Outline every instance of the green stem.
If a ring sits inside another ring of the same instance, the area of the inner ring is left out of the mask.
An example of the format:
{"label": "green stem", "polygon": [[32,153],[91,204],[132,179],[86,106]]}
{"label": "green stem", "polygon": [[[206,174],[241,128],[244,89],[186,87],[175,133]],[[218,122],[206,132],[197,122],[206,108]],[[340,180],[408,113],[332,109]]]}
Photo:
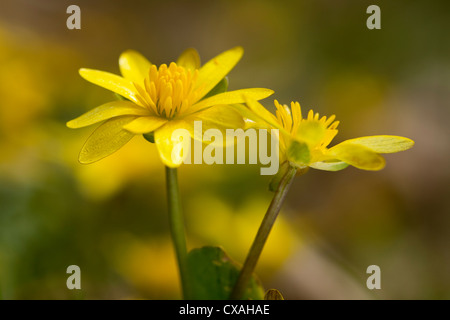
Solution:
{"label": "green stem", "polygon": [[187,266],[187,249],[185,235],[185,229],[181,205],[177,175],[177,169],[166,167],[166,178],[167,192],[168,206],[170,230],[176,254],[180,276],[184,300],[189,298]]}
{"label": "green stem", "polygon": [[284,201],[286,195],[297,171],[297,168],[290,167],[280,182],[278,187],[267,211],[264,217],[253,243],[242,268],[232,292],[229,298],[234,300],[241,299],[251,278],[266,241],[272,228]]}

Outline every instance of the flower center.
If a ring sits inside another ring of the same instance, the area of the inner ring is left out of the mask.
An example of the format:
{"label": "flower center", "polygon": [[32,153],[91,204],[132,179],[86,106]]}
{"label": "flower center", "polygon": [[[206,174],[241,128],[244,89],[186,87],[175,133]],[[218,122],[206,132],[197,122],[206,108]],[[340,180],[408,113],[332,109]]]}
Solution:
{"label": "flower center", "polygon": [[337,135],[337,127],[340,121],[334,121],[335,117],[334,114],[328,118],[324,116],[320,118],[318,113],[314,113],[311,109],[309,112],[307,118],[303,119],[300,106],[298,102],[291,102],[291,109],[286,105],[281,105],[275,99],[276,115],[278,121],[286,131],[290,133],[293,138],[306,142],[309,146],[311,150],[326,148],[332,140]]}
{"label": "flower center", "polygon": [[138,93],[137,98],[142,104],[154,112],[159,116],[170,119],[182,113],[195,103],[198,97],[197,91],[195,85],[198,75],[198,70],[191,72],[173,62],[168,66],[164,63],[158,68],[154,65],[151,66],[148,77],[145,78],[143,87],[136,83],[134,83]]}
{"label": "flower center", "polygon": [[335,117],[334,114],[328,118],[324,116],[319,119],[319,114],[314,112],[310,110],[306,119],[302,119],[298,126],[296,130],[293,134],[298,138],[308,143],[311,149],[323,149],[327,147],[330,143],[337,133],[337,128],[339,124],[339,121],[334,121]]}

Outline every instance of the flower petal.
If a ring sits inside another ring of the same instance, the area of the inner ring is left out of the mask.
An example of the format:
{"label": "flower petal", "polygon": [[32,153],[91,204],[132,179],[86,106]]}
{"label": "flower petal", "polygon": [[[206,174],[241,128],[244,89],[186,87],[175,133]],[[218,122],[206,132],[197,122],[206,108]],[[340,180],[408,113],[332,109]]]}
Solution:
{"label": "flower petal", "polygon": [[264,121],[272,127],[284,131],[283,127],[278,123],[277,118],[262,105],[262,104],[255,100],[250,98],[245,97],[246,99],[246,103],[250,110],[254,113],[255,117],[253,119],[249,119],[257,122]]}
{"label": "flower petal", "polygon": [[326,128],[324,124],[317,121],[303,121],[299,123],[296,134],[297,139],[301,139],[301,140],[306,142],[312,147],[318,145],[325,138],[326,132]]}
{"label": "flower petal", "polygon": [[218,84],[205,95],[202,99],[205,99],[213,96],[218,94],[226,92],[228,90],[229,80],[228,82],[228,77],[224,77]]}
{"label": "flower petal", "polygon": [[246,123],[245,128],[264,129],[262,128],[270,130],[271,128],[272,127],[261,118],[256,116],[248,107],[243,104],[231,104],[230,107],[231,107],[241,114],[241,115],[244,119],[245,123]]}
{"label": "flower petal", "polygon": [[112,118],[119,116],[128,115],[134,115],[139,116],[150,115],[150,110],[140,107],[133,103],[128,101],[114,101],[102,105],[93,109],[78,117],[66,123],[69,128],[79,128],[87,126]]}
{"label": "flower petal", "polygon": [[274,92],[273,90],[262,88],[251,88],[247,89],[243,89],[225,92],[215,95],[200,101],[195,104],[189,108],[189,113],[193,113],[203,109],[214,105],[229,104],[243,103],[247,99],[260,100],[265,98],[273,94]]}
{"label": "flower petal", "polygon": [[179,167],[187,156],[187,152],[186,154],[181,153],[183,143],[183,139],[172,139],[172,136],[175,130],[180,129],[185,129],[185,124],[184,120],[171,120],[161,127],[157,129],[154,133],[154,139],[160,156],[164,164],[169,167],[174,168]]}
{"label": "flower petal", "polygon": [[[239,112],[227,105],[218,105],[201,111],[184,118],[187,128],[194,139],[198,140],[202,140],[205,132],[209,129],[218,129],[222,133],[222,137],[225,138],[227,129],[242,129],[246,126],[244,120]],[[201,121],[201,131],[193,129],[196,127],[194,121]],[[218,145],[223,145],[223,140],[221,141],[213,141],[213,144]]]}
{"label": "flower petal", "polygon": [[320,162],[316,162],[309,165],[309,167],[320,170],[329,171],[338,171],[347,168],[349,164],[345,162],[341,161],[322,161]]}
{"label": "flower petal", "polygon": [[385,162],[384,158],[375,152],[364,146],[355,144],[347,143],[341,143],[327,150],[327,155],[339,160],[343,161],[357,168],[365,170],[380,170],[385,167]]}
{"label": "flower petal", "polygon": [[141,104],[136,97],[136,89],[131,81],[120,76],[106,72],[97,70],[83,68],[79,70],[80,75],[86,80],[90,82],[114,92],[134,102],[139,105]]}
{"label": "flower petal", "polygon": [[120,55],[119,60],[119,65],[121,73],[125,79],[136,82],[141,85],[143,84],[144,78],[148,76],[151,64],[143,55],[136,51],[132,50],[127,50]]}
{"label": "flower petal", "polygon": [[220,82],[231,70],[237,63],[241,58],[243,54],[243,47],[236,47],[220,54],[214,58],[209,61],[200,68],[197,80],[197,89],[199,89],[199,100],[204,96]]}
{"label": "flower petal", "polygon": [[343,143],[348,143],[356,145],[360,145],[365,147],[377,153],[393,153],[406,150],[410,148],[414,145],[414,141],[408,138],[403,137],[399,136],[385,135],[379,135],[377,136],[369,136],[352,139],[344,141]]}
{"label": "flower petal", "polygon": [[155,130],[163,125],[168,121],[167,119],[155,116],[146,116],[144,117],[140,117],[129,123],[124,126],[123,128],[135,134],[142,134],[151,132]]}
{"label": "flower petal", "polygon": [[176,63],[178,65],[185,68],[190,70],[193,71],[200,68],[200,57],[197,51],[198,50],[196,50],[192,48],[188,48],[180,55]]}
{"label": "flower petal", "polygon": [[121,127],[137,118],[133,116],[124,116],[108,120],[97,128],[86,141],[79,155],[79,161],[83,164],[87,164],[95,162],[115,152],[128,142],[135,135],[125,130]]}

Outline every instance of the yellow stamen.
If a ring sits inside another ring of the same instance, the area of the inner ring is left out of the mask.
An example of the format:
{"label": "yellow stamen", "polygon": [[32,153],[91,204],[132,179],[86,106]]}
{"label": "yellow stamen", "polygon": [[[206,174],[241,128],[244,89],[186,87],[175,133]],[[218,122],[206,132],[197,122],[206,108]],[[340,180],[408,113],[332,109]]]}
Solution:
{"label": "yellow stamen", "polygon": [[336,117],[337,116],[333,115],[332,116],[331,115],[325,123],[326,128],[327,127],[333,122]]}
{"label": "yellow stamen", "polygon": [[186,111],[196,100],[198,96],[197,90],[194,90],[196,81],[198,76],[198,70],[192,72],[172,62],[169,66],[162,64],[158,69],[155,65],[151,65],[148,77],[144,81],[144,87],[134,83],[137,93],[137,99],[150,110],[162,117],[168,118],[172,118]]}
{"label": "yellow stamen", "polygon": [[[302,117],[301,108],[299,102],[291,102],[291,108],[285,105],[281,105],[276,99],[274,103],[276,107],[276,115],[278,123],[288,132],[290,132],[293,137],[300,140],[306,139],[310,145],[311,151],[322,149],[327,147],[337,133],[337,128],[339,124],[339,121],[334,121],[336,117],[333,115],[329,117],[324,116],[320,117],[319,113],[315,113],[311,109],[304,120]],[[299,126],[303,126],[302,132],[299,132]],[[310,132],[315,132],[316,136],[312,136]]]}

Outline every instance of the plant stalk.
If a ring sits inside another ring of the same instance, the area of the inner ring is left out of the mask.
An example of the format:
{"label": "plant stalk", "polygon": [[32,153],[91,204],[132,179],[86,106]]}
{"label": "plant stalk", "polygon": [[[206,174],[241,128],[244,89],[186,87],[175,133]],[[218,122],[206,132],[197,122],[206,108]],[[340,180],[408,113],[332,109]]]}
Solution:
{"label": "plant stalk", "polygon": [[262,221],[253,243],[244,263],[232,292],[229,298],[234,300],[241,299],[246,289],[251,278],[266,241],[283,204],[284,200],[296,174],[297,168],[290,167],[280,182],[278,187],[267,211]]}
{"label": "plant stalk", "polygon": [[185,228],[180,198],[177,174],[177,169],[166,167],[166,176],[167,196],[168,204],[169,222],[172,240],[174,245],[179,271],[183,296],[183,299],[189,299],[189,289],[187,269],[187,250],[185,234]]}

